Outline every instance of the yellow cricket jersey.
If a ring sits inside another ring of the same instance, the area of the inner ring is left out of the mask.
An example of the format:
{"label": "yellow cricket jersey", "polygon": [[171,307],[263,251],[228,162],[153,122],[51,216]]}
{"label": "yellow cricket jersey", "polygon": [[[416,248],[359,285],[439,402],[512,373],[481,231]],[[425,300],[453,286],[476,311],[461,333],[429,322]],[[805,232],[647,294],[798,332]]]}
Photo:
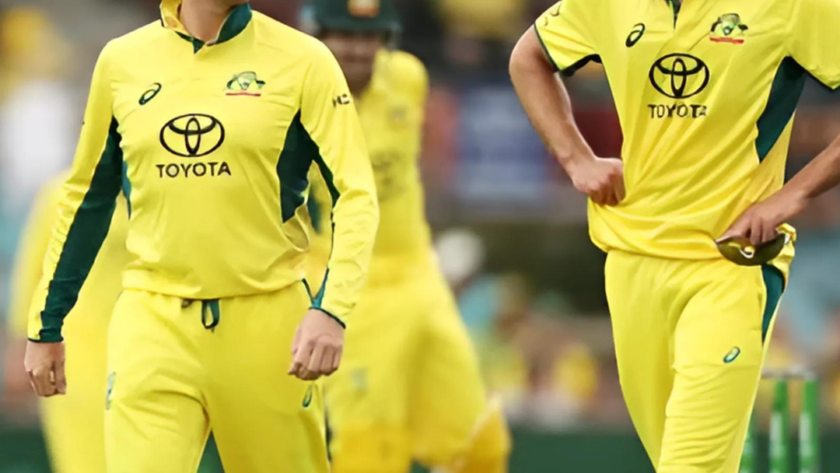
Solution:
{"label": "yellow cricket jersey", "polygon": [[602,61],[611,87],[624,135],[623,154],[627,199],[616,207],[589,205],[590,233],[595,243],[604,250],[614,249],[668,258],[707,259],[720,257],[714,242],[750,204],[763,200],[783,186],[785,165],[795,109],[808,72],[830,88],[840,87],[840,0],[683,0],[682,6],[674,0],[565,0],[551,8],[537,20],[535,27],[548,56],[560,72],[571,73],[590,60]]}
{"label": "yellow cricket jersey", "polygon": [[335,243],[329,263],[330,274],[312,304],[341,320],[353,307],[366,273],[378,216],[374,183],[359,122],[341,69],[324,44],[241,5],[232,10],[215,41],[207,44],[189,36],[177,17],[181,0],[164,0],[161,20],[111,42],[103,51],[96,66],[83,129],[71,175],[64,188],[61,212],[49,249],[41,289],[30,315],[29,338],[42,341],[59,341],[62,321],[73,305],[108,228],[116,196],[122,191],[127,198],[130,221],[126,247],[132,256],[123,277],[124,287],[192,299],[216,299],[276,291],[301,279],[303,257],[309,247],[305,207],[308,191],[307,171],[314,162],[325,176],[333,208]]}
{"label": "yellow cricket jersey", "polygon": [[[370,282],[374,284],[379,280],[392,281],[400,274],[416,270],[418,265],[427,263],[431,255],[431,232],[425,216],[425,198],[418,165],[428,90],[428,77],[424,66],[416,57],[404,52],[383,50],[378,54],[371,83],[358,99],[356,105],[370,153],[379,200],[380,218],[369,276]],[[329,227],[316,217],[313,222],[322,236],[316,244],[323,256],[329,249]],[[313,186],[315,199],[324,208],[327,195],[323,186]],[[316,210],[313,215],[324,213]]]}

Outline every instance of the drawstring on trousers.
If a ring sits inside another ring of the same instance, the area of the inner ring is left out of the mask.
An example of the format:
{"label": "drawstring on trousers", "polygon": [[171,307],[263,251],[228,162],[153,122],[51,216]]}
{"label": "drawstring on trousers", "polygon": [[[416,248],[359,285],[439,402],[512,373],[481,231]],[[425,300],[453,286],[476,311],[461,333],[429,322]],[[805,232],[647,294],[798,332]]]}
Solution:
{"label": "drawstring on trousers", "polygon": [[[203,300],[201,314],[203,328],[213,331],[220,322],[221,315],[220,310],[219,300]],[[209,312],[210,316],[208,319],[208,313]]]}

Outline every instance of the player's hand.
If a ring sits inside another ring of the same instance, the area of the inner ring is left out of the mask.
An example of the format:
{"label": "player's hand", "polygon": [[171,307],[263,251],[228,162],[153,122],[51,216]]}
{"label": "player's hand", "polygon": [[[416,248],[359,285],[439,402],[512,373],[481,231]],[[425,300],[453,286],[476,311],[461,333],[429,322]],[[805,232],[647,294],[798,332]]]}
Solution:
{"label": "player's hand", "polygon": [[344,337],[344,328],[334,319],[322,311],[315,309],[310,309],[301,322],[297,329],[292,348],[293,361],[288,373],[304,381],[316,380],[322,376],[329,376],[338,369],[343,351]]}
{"label": "player's hand", "polygon": [[808,203],[807,198],[788,195],[784,191],[780,191],[763,201],[754,205],[737,219],[717,242],[737,238],[748,238],[752,245],[757,246],[772,240],[778,235],[778,228],[783,224],[804,210]]}
{"label": "player's hand", "polygon": [[596,204],[611,206],[617,205],[625,198],[623,163],[620,159],[612,158],[601,158],[595,157],[583,161],[568,169],[569,174],[576,189],[585,194]]}
{"label": "player's hand", "polygon": [[36,394],[43,397],[66,394],[67,388],[67,383],[65,375],[65,347],[63,342],[53,343],[41,343],[28,341],[24,362],[24,366],[32,386]]}

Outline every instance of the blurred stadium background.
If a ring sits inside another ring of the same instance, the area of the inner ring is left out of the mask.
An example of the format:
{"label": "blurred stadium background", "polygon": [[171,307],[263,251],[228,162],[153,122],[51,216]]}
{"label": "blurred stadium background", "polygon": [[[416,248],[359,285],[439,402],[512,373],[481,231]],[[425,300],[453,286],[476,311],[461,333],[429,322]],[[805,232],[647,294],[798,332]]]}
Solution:
{"label": "blurred stadium background", "polygon": [[[602,278],[603,256],[588,242],[584,201],[541,145],[520,108],[506,74],[507,56],[519,34],[555,0],[398,0],[405,25],[401,46],[421,58],[430,69],[433,83],[422,164],[427,187],[428,208],[446,273],[458,294],[461,310],[478,347],[487,383],[503,400],[516,433],[512,472],[652,472],[631,427],[618,386]],[[0,0],[0,321],[8,320],[9,279],[19,235],[36,191],[50,178],[68,166],[73,154],[92,67],[104,42],[156,19],[158,2],[151,0]],[[840,191],[829,193],[796,223],[801,233],[792,283],[786,295],[770,353],[770,366],[808,365],[822,375],[824,443],[840,444]],[[20,384],[21,359],[3,355],[10,341],[2,323],[0,327],[0,473],[37,473],[49,471],[37,421],[37,406],[25,383]],[[618,156],[622,138],[603,71],[592,64],[568,81],[580,126],[599,155]],[[789,168],[791,175],[840,133],[840,98],[810,83],[799,109]],[[296,22],[301,0],[252,0],[255,8],[292,25]],[[772,387],[763,385],[758,405],[759,424],[766,427]],[[823,472],[840,471],[840,449],[824,448]],[[202,471],[219,471],[211,459]]]}

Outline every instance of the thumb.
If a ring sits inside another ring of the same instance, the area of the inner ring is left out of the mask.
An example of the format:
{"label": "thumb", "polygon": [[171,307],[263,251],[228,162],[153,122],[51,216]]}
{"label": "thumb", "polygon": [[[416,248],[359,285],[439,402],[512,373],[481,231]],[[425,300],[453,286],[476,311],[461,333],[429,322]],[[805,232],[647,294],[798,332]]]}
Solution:
{"label": "thumb", "polygon": [[722,243],[732,239],[742,237],[746,237],[748,232],[749,226],[748,220],[742,217],[735,222],[720,238],[716,240],[716,243]]}

